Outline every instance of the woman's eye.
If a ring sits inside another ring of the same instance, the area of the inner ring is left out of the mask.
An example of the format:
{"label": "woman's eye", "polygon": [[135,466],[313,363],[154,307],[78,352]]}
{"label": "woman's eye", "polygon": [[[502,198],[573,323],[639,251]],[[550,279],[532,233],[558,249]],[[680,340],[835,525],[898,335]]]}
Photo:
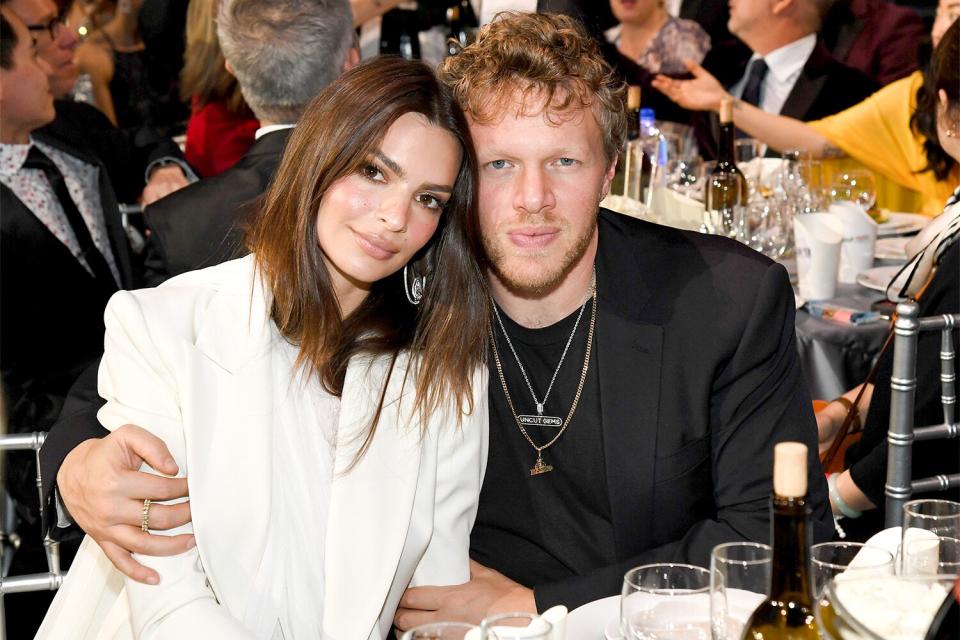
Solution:
{"label": "woman's eye", "polygon": [[369,163],[361,167],[360,172],[367,179],[374,181],[383,181],[384,177],[383,172],[375,165]]}
{"label": "woman's eye", "polygon": [[507,162],[504,160],[496,160],[489,163],[490,167],[497,170],[505,168],[507,166]]}
{"label": "woman's eye", "polygon": [[444,204],[441,200],[434,196],[429,194],[422,194],[417,197],[418,203],[428,209],[435,210],[439,210],[443,208]]}

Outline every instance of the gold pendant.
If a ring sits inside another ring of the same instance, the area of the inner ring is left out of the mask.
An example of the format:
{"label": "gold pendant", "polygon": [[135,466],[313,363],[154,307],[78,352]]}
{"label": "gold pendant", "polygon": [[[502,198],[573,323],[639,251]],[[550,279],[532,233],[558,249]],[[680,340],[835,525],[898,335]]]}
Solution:
{"label": "gold pendant", "polygon": [[530,470],[530,475],[534,476],[546,473],[551,471],[555,468],[551,465],[545,464],[543,460],[541,455],[539,454],[535,464]]}

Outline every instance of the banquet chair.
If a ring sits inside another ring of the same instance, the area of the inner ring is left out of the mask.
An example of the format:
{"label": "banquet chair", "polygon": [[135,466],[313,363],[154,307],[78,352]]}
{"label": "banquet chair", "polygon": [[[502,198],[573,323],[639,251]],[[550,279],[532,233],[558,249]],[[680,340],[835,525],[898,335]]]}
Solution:
{"label": "banquet chair", "polygon": [[[61,572],[59,544],[46,534],[43,541],[48,568],[48,572],[8,577],[7,572],[9,565],[8,558],[14,553],[19,545],[16,536],[12,501],[6,493],[2,491],[3,503],[0,507],[0,567],[4,568],[0,576],[0,640],[6,640],[5,628],[4,594],[51,590],[59,589],[65,575]],[[39,456],[39,451],[45,439],[46,432],[33,432],[16,434],[0,435],[0,453],[13,450],[33,450],[37,456],[37,469],[36,486],[41,494],[40,507],[42,517],[43,502]]]}
{"label": "banquet chair", "polygon": [[[894,356],[891,380],[891,394],[888,436],[888,461],[885,494],[886,527],[901,526],[903,519],[903,506],[911,497],[913,493],[948,490],[960,486],[960,474],[941,475],[911,480],[913,441],[957,438],[960,433],[957,418],[956,361],[953,335],[960,325],[960,314],[949,314],[920,318],[917,302],[907,301],[897,304],[897,318],[894,325]],[[940,394],[943,411],[943,423],[936,425],[915,427],[913,423],[915,397],[918,382],[916,376],[917,345],[919,334],[928,331],[941,331],[940,368]]]}

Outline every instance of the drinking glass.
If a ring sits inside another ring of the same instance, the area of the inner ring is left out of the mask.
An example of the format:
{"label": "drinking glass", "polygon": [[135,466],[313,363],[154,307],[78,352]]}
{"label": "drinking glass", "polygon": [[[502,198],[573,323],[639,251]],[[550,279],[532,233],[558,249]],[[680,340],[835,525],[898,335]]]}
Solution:
{"label": "drinking glass", "polygon": [[438,622],[423,625],[410,629],[401,636],[400,640],[464,640],[471,631],[477,630],[473,635],[479,640],[480,636],[479,627],[471,624],[460,622]]}
{"label": "drinking glass", "polygon": [[552,632],[552,625],[546,620],[538,615],[530,613],[517,612],[515,613],[507,613],[490,616],[481,621],[480,630],[480,637],[486,640],[549,640]]}
{"label": "drinking glass", "polygon": [[748,163],[756,158],[762,158],[766,153],[766,145],[758,140],[751,138],[743,138],[735,140],[735,160],[738,165]]}
{"label": "drinking glass", "polygon": [[902,573],[907,574],[907,551],[914,540],[932,539],[934,537],[941,538],[960,539],[960,503],[948,500],[926,499],[908,501],[903,507],[904,513],[901,546],[901,564],[900,569]]}
{"label": "drinking glass", "polygon": [[632,569],[625,574],[621,596],[620,613],[621,631],[625,640],[710,640],[710,572],[705,568],[682,564],[651,564]]}
{"label": "drinking glass", "polygon": [[852,170],[836,175],[830,193],[832,201],[849,201],[858,204],[866,211],[874,206],[876,199],[876,181],[874,175],[866,170]]}
{"label": "drinking glass", "polygon": [[960,575],[960,539],[947,537],[932,537],[934,538],[914,539],[907,542],[902,551],[903,559],[903,576],[942,575]]}
{"label": "drinking glass", "polygon": [[757,251],[775,260],[784,255],[789,239],[792,224],[789,217],[784,215],[789,203],[782,199],[772,198],[767,200],[755,201],[746,206],[742,219],[737,226],[737,239]]}
{"label": "drinking glass", "polygon": [[772,566],[772,551],[770,546],[764,544],[745,542],[716,545],[711,554],[710,590],[711,630],[713,640],[740,640],[745,623],[758,605],[769,595]]}
{"label": "drinking glass", "polygon": [[829,542],[813,545],[811,549],[815,594],[820,597],[829,581],[835,578],[842,580],[852,578],[868,576],[894,575],[894,558],[890,552],[882,548],[854,542]]}

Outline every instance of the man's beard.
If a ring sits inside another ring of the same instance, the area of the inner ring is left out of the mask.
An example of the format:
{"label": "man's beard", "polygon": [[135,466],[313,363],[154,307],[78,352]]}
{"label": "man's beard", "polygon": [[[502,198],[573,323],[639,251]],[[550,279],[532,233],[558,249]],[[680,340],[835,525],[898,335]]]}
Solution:
{"label": "man's beard", "polygon": [[[591,222],[575,240],[574,244],[558,260],[548,263],[535,256],[524,258],[517,257],[507,258],[498,236],[483,234],[482,240],[489,264],[496,277],[512,292],[521,296],[534,298],[542,296],[553,290],[561,284],[584,255],[597,229],[597,216],[591,216]],[[517,261],[527,260],[532,263],[541,264],[543,268],[537,273],[530,273],[525,270],[507,270],[510,260]]]}

